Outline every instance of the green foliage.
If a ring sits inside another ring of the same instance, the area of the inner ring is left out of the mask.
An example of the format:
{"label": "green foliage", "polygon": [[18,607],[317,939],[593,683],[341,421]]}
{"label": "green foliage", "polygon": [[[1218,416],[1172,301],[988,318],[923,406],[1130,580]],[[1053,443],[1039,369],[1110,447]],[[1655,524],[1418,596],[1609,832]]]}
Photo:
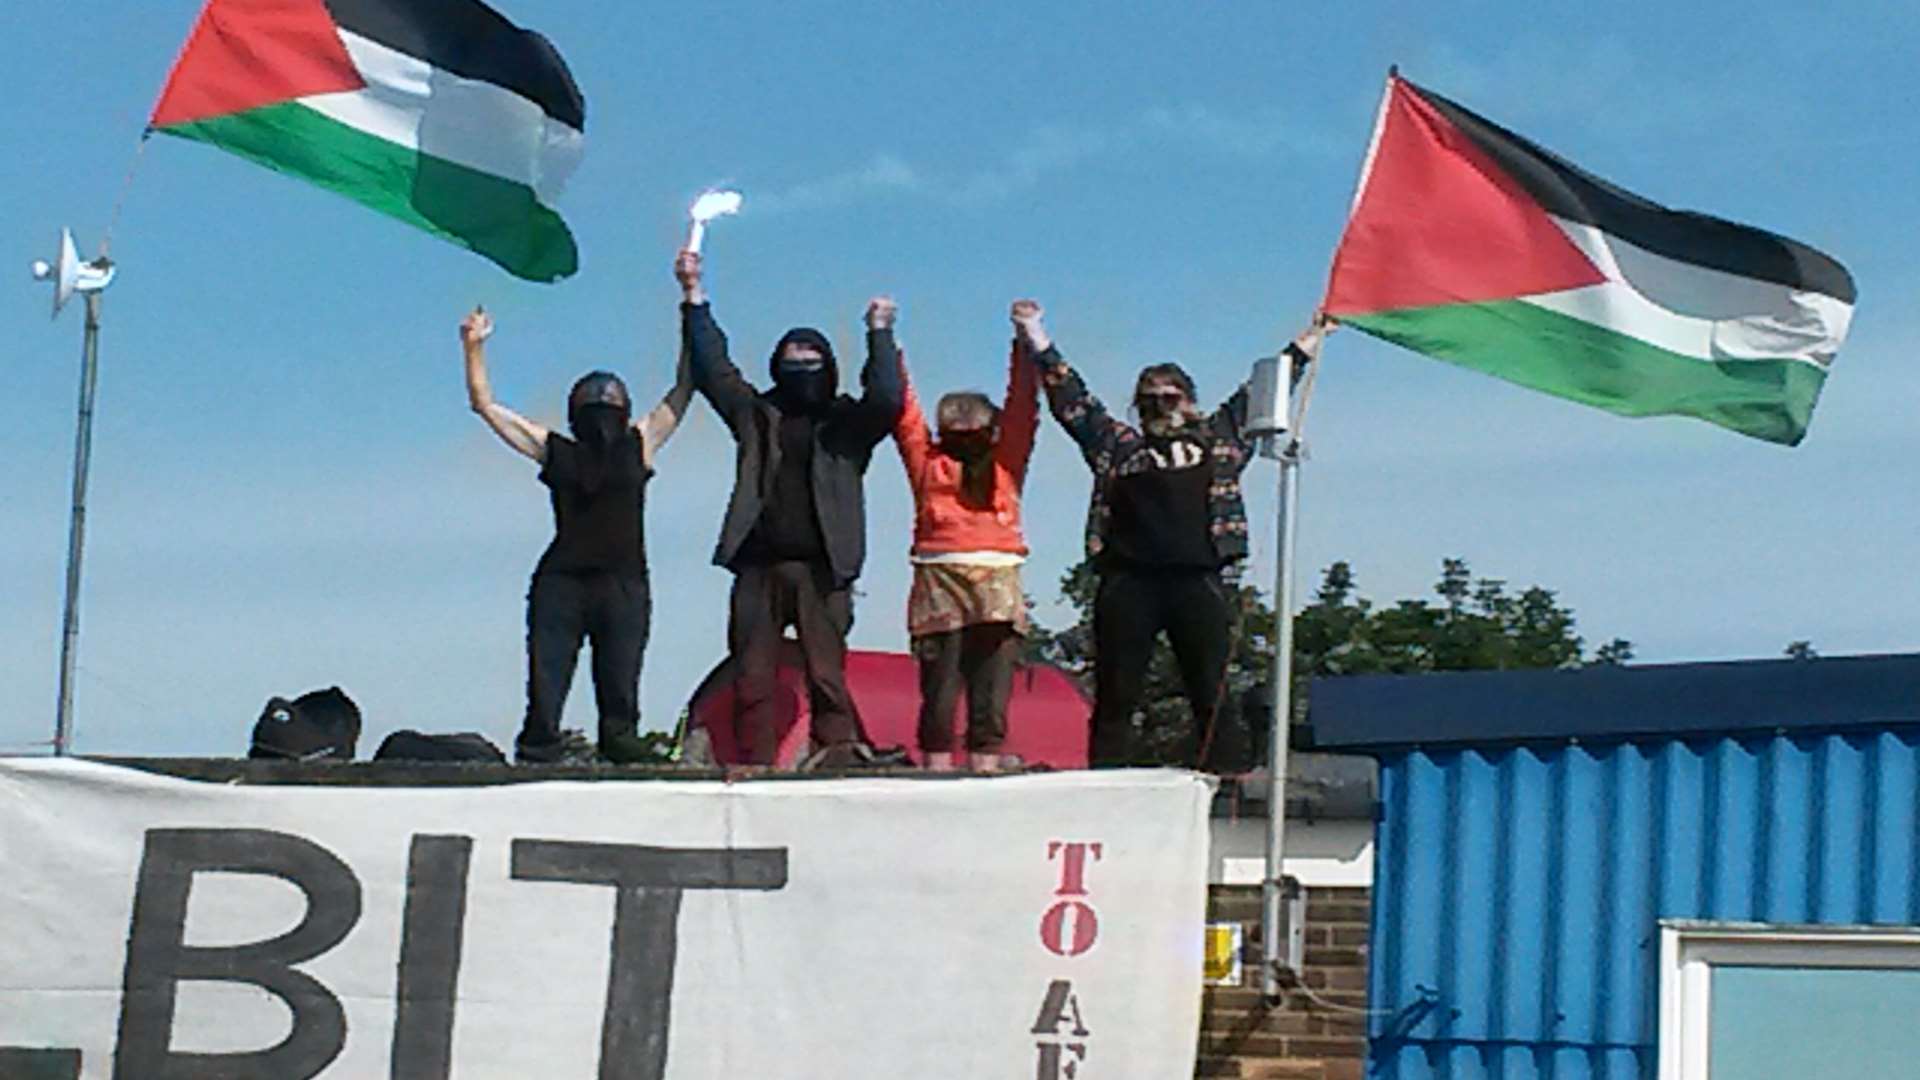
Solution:
{"label": "green foliage", "polygon": [[[1376,608],[1369,600],[1357,596],[1351,566],[1341,561],[1328,568],[1315,600],[1300,611],[1295,630],[1296,670],[1314,675],[1576,667],[1584,664],[1583,640],[1575,631],[1574,612],[1559,605],[1553,591],[1536,586],[1512,595],[1503,579],[1473,578],[1465,561],[1445,558],[1435,592],[1441,602],[1402,600],[1390,607]],[[1631,644],[1616,638],[1595,660],[1616,664],[1631,657]]]}
{"label": "green foliage", "polygon": [[1621,666],[1632,660],[1634,655],[1632,643],[1624,639],[1615,638],[1598,648],[1591,661],[1589,666]]}
{"label": "green foliage", "polygon": [[[1383,607],[1360,595],[1351,565],[1341,560],[1327,568],[1312,602],[1301,608],[1294,625],[1294,718],[1304,720],[1309,683],[1314,676],[1496,669],[1555,668],[1622,664],[1633,658],[1631,642],[1614,638],[1587,658],[1572,610],[1559,604],[1555,592],[1534,585],[1515,595],[1501,578],[1475,578],[1464,560],[1444,559],[1433,599],[1404,599]],[[1078,615],[1074,625],[1056,633],[1036,624],[1027,644],[1028,658],[1056,664],[1090,685],[1095,660],[1092,622],[1097,575],[1084,559],[1062,576],[1062,597]],[[1269,682],[1276,642],[1275,612],[1258,590],[1244,586],[1236,589],[1238,619],[1226,687],[1225,707],[1236,708]],[[1152,761],[1171,761],[1172,732],[1184,729],[1190,714],[1170,649],[1162,638],[1149,668],[1142,733]]]}
{"label": "green foliage", "polygon": [[1807,660],[1816,659],[1819,655],[1810,640],[1796,640],[1789,643],[1783,651],[1783,655],[1793,660]]}

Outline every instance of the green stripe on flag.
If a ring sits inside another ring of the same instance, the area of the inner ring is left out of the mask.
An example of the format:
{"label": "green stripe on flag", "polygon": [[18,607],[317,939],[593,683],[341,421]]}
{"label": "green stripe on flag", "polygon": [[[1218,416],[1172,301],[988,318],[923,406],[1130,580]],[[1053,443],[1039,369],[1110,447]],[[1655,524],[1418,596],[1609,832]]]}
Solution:
{"label": "green stripe on flag", "polygon": [[326,188],[481,254],[516,276],[548,283],[574,274],[578,267],[577,247],[563,220],[526,186],[402,147],[335,121],[295,101],[157,130],[207,143]]}
{"label": "green stripe on flag", "polygon": [[1517,299],[1484,303],[1432,306],[1342,316],[1341,322],[1393,343],[1527,387],[1631,417],[1667,415],[1693,416],[1752,437],[1795,446],[1803,437],[1827,372],[1800,360],[1705,360],[1680,354]]}

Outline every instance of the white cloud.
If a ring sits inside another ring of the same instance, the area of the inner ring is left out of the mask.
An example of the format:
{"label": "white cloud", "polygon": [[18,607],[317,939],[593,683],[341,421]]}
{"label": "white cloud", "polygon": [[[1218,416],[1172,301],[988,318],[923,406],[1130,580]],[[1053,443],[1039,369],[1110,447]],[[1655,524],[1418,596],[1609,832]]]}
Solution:
{"label": "white cloud", "polygon": [[[1755,102],[1736,94],[1702,93],[1697,81],[1677,78],[1669,68],[1650,68],[1644,52],[1613,36],[1572,39],[1523,34],[1493,52],[1470,53],[1443,42],[1431,47],[1406,76],[1501,123],[1578,120],[1581,129],[1623,140],[1708,132],[1735,118],[1751,119]],[[1765,106],[1776,122],[1786,101],[1774,101]],[[1750,122],[1731,127],[1751,130]]]}
{"label": "white cloud", "polygon": [[891,153],[879,152],[861,167],[800,184],[782,191],[754,194],[750,204],[755,212],[770,213],[843,205],[880,193],[917,190],[923,186],[922,178],[913,166]]}
{"label": "white cloud", "polygon": [[1302,123],[1296,118],[1276,111],[1253,116],[1228,113],[1197,104],[1175,107],[1162,106],[1148,110],[1142,117],[1142,129],[1155,135],[1183,140],[1214,152],[1249,158],[1261,158],[1284,153],[1322,158],[1348,153],[1364,133],[1362,128],[1339,137],[1325,129]]}
{"label": "white cloud", "polygon": [[1056,124],[1037,127],[992,160],[944,173],[916,165],[895,151],[878,151],[862,166],[753,197],[755,211],[771,213],[845,205],[878,195],[908,194],[952,205],[975,205],[1004,201],[1089,161],[1123,153],[1187,153],[1194,150],[1253,159],[1292,155],[1331,158],[1351,148],[1338,137],[1281,113],[1246,115],[1193,104],[1150,108],[1131,120],[1111,125],[1076,126]]}

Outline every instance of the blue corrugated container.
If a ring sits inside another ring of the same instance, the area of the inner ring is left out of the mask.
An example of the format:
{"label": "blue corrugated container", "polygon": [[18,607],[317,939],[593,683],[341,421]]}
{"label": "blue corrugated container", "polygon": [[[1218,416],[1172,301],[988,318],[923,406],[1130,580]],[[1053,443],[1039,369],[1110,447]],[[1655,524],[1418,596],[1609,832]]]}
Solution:
{"label": "blue corrugated container", "polygon": [[[1659,919],[1679,918],[1802,924],[1912,924],[1920,921],[1920,656],[1538,673],[1487,673],[1317,681],[1313,689],[1316,744],[1371,753],[1382,767],[1372,927],[1370,1069],[1390,1080],[1585,1078],[1652,1080],[1657,1070]],[[1758,687],[1765,704],[1731,721],[1707,704]]]}

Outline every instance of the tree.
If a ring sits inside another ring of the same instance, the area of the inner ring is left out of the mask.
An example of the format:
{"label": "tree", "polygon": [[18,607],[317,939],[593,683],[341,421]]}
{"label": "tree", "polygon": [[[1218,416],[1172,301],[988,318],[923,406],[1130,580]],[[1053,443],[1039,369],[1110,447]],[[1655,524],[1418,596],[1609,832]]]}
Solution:
{"label": "tree", "polygon": [[[1312,602],[1303,607],[1294,621],[1294,722],[1304,720],[1310,679],[1315,676],[1491,669],[1557,668],[1623,664],[1633,656],[1631,642],[1615,637],[1587,659],[1572,610],[1559,604],[1555,592],[1535,586],[1513,595],[1502,578],[1475,578],[1464,560],[1445,558],[1434,590],[1439,602],[1409,598],[1381,608],[1359,594],[1351,565],[1343,560],[1327,567]],[[1233,590],[1236,620],[1219,726],[1224,732],[1237,714],[1251,725],[1256,745],[1269,725],[1263,701],[1272,666],[1277,628],[1274,611],[1257,589],[1241,586]],[[1095,658],[1091,616],[1098,576],[1084,559],[1062,576],[1062,597],[1076,612],[1076,624],[1054,633],[1036,623],[1027,643],[1028,658],[1056,664],[1090,687]],[[1185,729],[1190,713],[1169,646],[1161,640],[1149,667],[1142,717],[1146,763],[1173,763],[1171,733]]]}
{"label": "tree", "polygon": [[1621,666],[1632,660],[1634,655],[1632,643],[1624,639],[1615,638],[1598,648],[1590,662],[1590,666]]}
{"label": "tree", "polygon": [[1818,658],[1819,654],[1809,640],[1796,640],[1789,643],[1783,651],[1783,655],[1790,659],[1797,660],[1809,660]]}

